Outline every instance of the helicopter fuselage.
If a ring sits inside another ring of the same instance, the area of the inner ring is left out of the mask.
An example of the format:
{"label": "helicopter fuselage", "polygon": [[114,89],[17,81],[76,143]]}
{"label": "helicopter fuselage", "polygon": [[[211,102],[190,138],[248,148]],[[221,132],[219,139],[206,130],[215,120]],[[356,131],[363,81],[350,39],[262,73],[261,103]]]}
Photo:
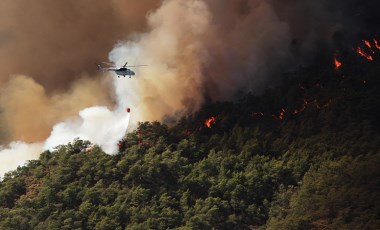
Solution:
{"label": "helicopter fuselage", "polygon": [[101,66],[100,64],[96,64],[99,70],[101,70],[103,72],[110,71],[115,72],[118,77],[123,76],[129,76],[129,79],[130,77],[135,75],[135,72],[128,68],[126,67],[130,67],[147,66],[145,65],[141,65],[127,66],[127,63],[125,63],[125,65],[121,67],[113,67],[115,66],[110,67],[106,67],[106,68]]}
{"label": "helicopter fuselage", "polygon": [[127,76],[125,75],[131,76],[135,75],[135,72],[127,68],[124,67],[114,70],[116,74],[122,76]]}
{"label": "helicopter fuselage", "polygon": [[127,68],[123,67],[121,68],[112,70],[115,71],[116,74],[120,76],[128,76],[130,77],[136,75],[134,74],[136,73],[131,70]]}

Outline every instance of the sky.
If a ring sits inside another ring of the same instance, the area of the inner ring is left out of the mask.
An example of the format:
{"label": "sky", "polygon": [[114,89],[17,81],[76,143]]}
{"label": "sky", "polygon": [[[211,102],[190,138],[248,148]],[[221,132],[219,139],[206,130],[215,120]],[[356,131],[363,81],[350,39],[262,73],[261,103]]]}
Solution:
{"label": "sky", "polygon": [[[282,0],[142,0],[138,1],[130,0],[37,0],[32,2],[24,0],[1,0],[0,8],[0,174],[21,165],[27,160],[36,159],[41,151],[69,141],[76,136],[87,139],[99,145],[108,153],[114,153],[113,143],[125,134],[129,123],[140,121],[168,121],[193,113],[207,100],[219,101],[232,100],[238,91],[260,94],[264,90],[281,82],[282,73],[312,61],[318,51],[331,49],[335,46],[348,43],[358,34],[376,30],[378,15],[374,9],[380,4],[375,1],[362,2],[355,0],[320,1]],[[116,78],[114,74],[99,72],[94,64],[103,61],[109,61],[122,66],[127,60],[129,64],[145,64],[149,66],[135,69],[136,77],[130,79]],[[115,136],[114,141],[103,141],[110,132]],[[90,135],[88,130],[100,130],[100,136]],[[126,114],[125,107],[131,107],[131,114]]]}

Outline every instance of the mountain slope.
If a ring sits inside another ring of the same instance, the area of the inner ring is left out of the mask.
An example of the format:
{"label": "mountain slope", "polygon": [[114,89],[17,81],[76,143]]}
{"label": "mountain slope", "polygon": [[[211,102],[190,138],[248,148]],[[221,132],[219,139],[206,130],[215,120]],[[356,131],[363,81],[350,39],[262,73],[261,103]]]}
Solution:
{"label": "mountain slope", "polygon": [[116,155],[107,155],[98,147],[80,139],[58,148],[54,151],[42,153],[39,160],[31,161],[27,165],[7,174],[0,184],[0,229],[7,229],[192,229],[252,229],[257,228],[280,229],[332,229],[336,228],[375,229],[380,228],[379,171],[378,166],[380,154],[378,147],[380,143],[378,113],[380,104],[378,56],[371,62],[351,54],[346,56],[341,69],[334,69],[331,60],[290,73],[281,86],[267,91],[261,96],[242,94],[235,102],[209,102],[197,113],[181,119],[175,126],[169,127],[158,122],[140,124],[136,130],[128,134],[120,143],[120,152]]}

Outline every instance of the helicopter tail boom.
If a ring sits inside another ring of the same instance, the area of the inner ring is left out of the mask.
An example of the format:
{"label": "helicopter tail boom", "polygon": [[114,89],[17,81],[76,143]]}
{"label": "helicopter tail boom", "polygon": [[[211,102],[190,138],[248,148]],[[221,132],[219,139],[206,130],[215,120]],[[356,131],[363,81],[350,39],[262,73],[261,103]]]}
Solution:
{"label": "helicopter tail boom", "polygon": [[99,64],[96,64],[96,65],[98,69],[99,70],[103,72],[105,72],[104,68]]}

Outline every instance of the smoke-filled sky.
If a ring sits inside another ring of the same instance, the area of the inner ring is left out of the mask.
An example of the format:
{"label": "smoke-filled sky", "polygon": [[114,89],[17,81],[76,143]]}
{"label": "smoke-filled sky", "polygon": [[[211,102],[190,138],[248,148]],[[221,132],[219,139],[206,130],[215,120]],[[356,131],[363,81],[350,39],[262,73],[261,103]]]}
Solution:
{"label": "smoke-filled sky", "polygon": [[[342,1],[280,0],[153,0],[113,0],[109,1],[95,0],[38,0],[34,1],[20,0],[1,0],[0,8],[0,145],[19,140],[28,143],[43,143],[50,135],[50,140],[59,138],[59,131],[72,133],[80,129],[76,126],[69,130],[56,127],[73,127],[72,119],[83,119],[79,126],[89,125],[78,111],[99,112],[98,106],[107,106],[111,113],[122,110],[127,106],[131,106],[134,120],[161,120],[170,117],[188,114],[197,110],[206,98],[214,100],[232,100],[237,91],[248,91],[257,94],[280,81],[281,73],[313,59],[313,54],[322,48],[333,47],[338,37],[348,40],[361,33],[377,30],[379,17],[376,9],[380,9],[376,1],[361,2],[357,0]],[[94,63],[108,60],[122,66],[127,60],[130,64],[145,64],[149,66],[135,69],[137,77],[130,79],[118,79],[112,74],[97,73]]]}

